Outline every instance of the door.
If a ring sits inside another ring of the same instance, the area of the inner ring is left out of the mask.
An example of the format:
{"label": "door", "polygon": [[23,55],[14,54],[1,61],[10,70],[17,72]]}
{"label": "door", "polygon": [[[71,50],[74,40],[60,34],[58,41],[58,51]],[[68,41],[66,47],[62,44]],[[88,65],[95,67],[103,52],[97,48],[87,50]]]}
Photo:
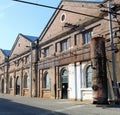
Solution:
{"label": "door", "polygon": [[67,92],[68,87],[68,83],[62,83],[62,99],[67,99],[68,97],[68,92],[67,94],[68,90]]}
{"label": "door", "polygon": [[63,99],[67,99],[68,97],[68,71],[66,69],[62,69],[61,72],[61,98]]}
{"label": "door", "polygon": [[20,79],[21,78],[17,77],[16,82],[16,95],[20,95]]}
{"label": "door", "polygon": [[4,79],[2,79],[2,93],[4,93]]}

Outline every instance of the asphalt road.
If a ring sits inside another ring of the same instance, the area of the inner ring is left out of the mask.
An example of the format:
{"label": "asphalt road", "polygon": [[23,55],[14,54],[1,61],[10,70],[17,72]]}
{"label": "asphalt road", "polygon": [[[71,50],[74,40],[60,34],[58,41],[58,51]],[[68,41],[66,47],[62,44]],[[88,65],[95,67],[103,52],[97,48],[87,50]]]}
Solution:
{"label": "asphalt road", "polygon": [[116,106],[110,105],[111,106],[101,105],[93,105],[90,103],[85,103],[65,100],[46,99],[34,98],[33,98],[17,96],[6,95],[0,94],[0,115],[120,115],[120,106]]}

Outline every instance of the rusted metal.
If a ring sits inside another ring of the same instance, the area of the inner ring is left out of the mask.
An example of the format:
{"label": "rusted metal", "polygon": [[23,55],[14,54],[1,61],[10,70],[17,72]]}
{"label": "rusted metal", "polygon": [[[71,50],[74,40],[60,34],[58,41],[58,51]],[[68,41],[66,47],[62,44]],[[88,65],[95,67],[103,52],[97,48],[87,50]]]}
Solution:
{"label": "rusted metal", "polygon": [[108,98],[108,95],[107,80],[106,63],[106,59],[105,46],[105,39],[101,37],[94,37],[96,38],[92,38],[91,41],[91,59],[92,69],[93,67],[92,72],[92,82],[93,98],[93,103],[100,104],[98,103],[102,104],[106,104],[108,101],[107,102]]}

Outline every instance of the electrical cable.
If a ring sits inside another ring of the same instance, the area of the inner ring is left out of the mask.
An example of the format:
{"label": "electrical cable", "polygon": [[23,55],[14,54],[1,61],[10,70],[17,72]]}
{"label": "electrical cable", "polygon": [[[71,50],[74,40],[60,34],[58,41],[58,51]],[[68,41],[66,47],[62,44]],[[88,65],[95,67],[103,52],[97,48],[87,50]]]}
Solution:
{"label": "electrical cable", "polygon": [[88,14],[83,13],[74,11],[61,8],[50,6],[36,3],[30,2],[19,0],[11,0],[14,1],[19,2],[32,5],[43,7],[52,9],[59,10],[71,13],[75,14],[82,15],[94,18],[101,19],[108,21],[116,22],[119,23],[117,21],[111,20],[101,17],[95,16]]}

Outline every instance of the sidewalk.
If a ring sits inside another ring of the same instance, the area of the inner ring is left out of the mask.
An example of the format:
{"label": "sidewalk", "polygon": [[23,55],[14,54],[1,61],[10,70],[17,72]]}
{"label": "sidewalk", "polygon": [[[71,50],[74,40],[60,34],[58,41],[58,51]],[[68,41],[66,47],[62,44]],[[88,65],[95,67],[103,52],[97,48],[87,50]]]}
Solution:
{"label": "sidewalk", "polygon": [[[5,112],[10,112],[8,108],[10,108],[12,107],[13,110],[10,111],[13,111],[9,115],[13,115],[12,113],[14,113],[15,109],[17,111],[18,108],[19,112],[27,113],[23,115],[28,115],[28,113],[30,113],[35,113],[31,115],[120,115],[120,105],[94,105],[91,103],[75,101],[64,100],[60,99],[54,100],[56,99],[49,99],[33,98],[27,97],[15,96],[3,94],[0,94],[0,115],[7,115],[9,114],[1,114],[2,111],[5,110]],[[18,115],[18,114],[19,113],[15,114]],[[8,106],[9,104],[9,107]]]}

